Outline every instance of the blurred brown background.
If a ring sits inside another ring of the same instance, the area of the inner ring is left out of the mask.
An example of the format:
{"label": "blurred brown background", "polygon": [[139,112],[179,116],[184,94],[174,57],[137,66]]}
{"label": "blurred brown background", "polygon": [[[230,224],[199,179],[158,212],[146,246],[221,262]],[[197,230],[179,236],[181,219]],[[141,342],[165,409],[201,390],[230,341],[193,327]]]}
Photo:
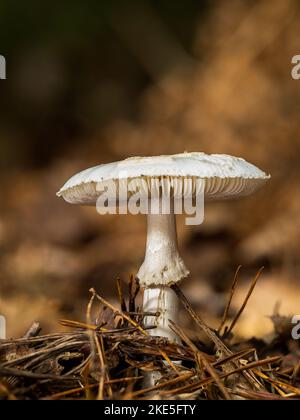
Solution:
{"label": "blurred brown background", "polygon": [[181,285],[195,307],[213,325],[222,313],[236,267],[242,263],[241,284],[233,305],[239,307],[252,277],[261,265],[266,267],[236,332],[241,336],[266,335],[273,328],[267,315],[271,315],[276,302],[281,302],[281,312],[286,315],[300,314],[299,250],[300,240],[300,191],[299,140],[300,82],[291,78],[291,57],[300,53],[300,5],[298,0],[212,0],[71,1],[21,2],[2,0],[0,6],[0,53],[7,58],[7,80],[0,82],[0,169],[1,183],[0,216],[0,312],[8,317],[8,336],[22,335],[33,320],[40,320],[45,331],[56,330],[58,318],[84,319],[89,287],[93,286],[105,297],[115,301],[115,279],[119,276],[126,282],[137,270],[143,258],[145,238],[145,219],[141,216],[99,216],[93,208],[72,207],[56,197],[55,193],[71,175],[90,166],[135,155],[169,154],[186,151],[203,151],[209,153],[225,153],[241,156],[272,174],[272,180],[256,195],[236,202],[214,203],[206,205],[206,220],[202,226],[188,228],[180,217],[178,223],[182,254],[193,275]]}

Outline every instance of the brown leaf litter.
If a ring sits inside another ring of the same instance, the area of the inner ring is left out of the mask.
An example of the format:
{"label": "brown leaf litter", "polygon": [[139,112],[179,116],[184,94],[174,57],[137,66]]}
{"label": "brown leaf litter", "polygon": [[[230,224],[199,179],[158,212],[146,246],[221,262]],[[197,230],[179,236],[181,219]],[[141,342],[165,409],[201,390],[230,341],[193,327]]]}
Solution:
{"label": "brown leaf litter", "polygon": [[[170,343],[167,339],[148,335],[150,327],[145,328],[143,324],[144,313],[136,305],[136,298],[139,292],[139,282],[131,278],[129,285],[129,299],[125,301],[121,281],[116,281],[120,305],[118,309],[92,289],[85,322],[61,320],[60,324],[68,328],[67,332],[45,335],[40,335],[40,326],[35,322],[22,338],[0,341],[0,400],[44,399],[48,400],[69,399],[184,399],[232,399],[267,400],[300,399],[300,343],[291,338],[291,323],[289,318],[275,314],[272,318],[274,325],[274,340],[269,343],[254,339],[245,342],[233,343],[233,330],[250,297],[260,275],[261,269],[251,283],[249,291],[241,308],[227,327],[227,320],[230,306],[238,281],[238,268],[232,287],[229,300],[217,331],[210,328],[193,309],[177,284],[170,285],[194,323],[198,332],[205,336],[206,343],[190,339],[182,328],[170,321],[170,326],[181,340],[181,344]],[[143,378],[151,371],[160,372],[160,378],[153,386],[147,387]],[[98,303],[100,307],[95,318],[92,314]]]}

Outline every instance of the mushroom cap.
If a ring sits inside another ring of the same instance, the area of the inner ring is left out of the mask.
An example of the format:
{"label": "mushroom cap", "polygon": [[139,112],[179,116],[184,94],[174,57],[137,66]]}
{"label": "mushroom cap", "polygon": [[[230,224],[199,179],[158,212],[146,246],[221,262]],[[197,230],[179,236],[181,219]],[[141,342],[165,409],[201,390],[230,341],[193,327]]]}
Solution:
{"label": "mushroom cap", "polygon": [[[118,186],[133,179],[147,190],[156,186],[157,191],[176,191],[185,188],[182,181],[189,180],[192,195],[197,193],[197,180],[201,180],[206,200],[227,199],[242,196],[247,196],[259,188],[271,176],[241,158],[223,154],[207,154],[200,152],[187,153],[149,157],[133,157],[117,162],[99,165],[83,171],[70,178],[57,194],[70,203],[88,205],[95,204],[101,193],[101,185],[110,181],[116,182]],[[165,188],[161,188],[162,182]]]}

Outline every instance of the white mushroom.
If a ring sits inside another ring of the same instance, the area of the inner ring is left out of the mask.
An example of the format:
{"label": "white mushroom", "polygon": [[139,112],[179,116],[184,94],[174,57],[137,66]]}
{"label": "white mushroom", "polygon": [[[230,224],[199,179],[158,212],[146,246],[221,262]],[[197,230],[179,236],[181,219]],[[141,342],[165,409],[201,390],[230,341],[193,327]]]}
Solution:
{"label": "white mushroom", "polygon": [[[251,194],[269,178],[264,172],[243,159],[225,155],[210,155],[195,152],[167,156],[147,157],[133,157],[120,162],[101,165],[81,172],[70,179],[57,194],[70,203],[88,205],[95,204],[108,181],[116,184],[119,192],[125,182],[133,180],[146,197],[155,198],[161,205],[164,198],[174,197],[183,193],[186,186],[183,181],[189,181],[189,195],[196,196],[199,184],[206,200],[227,199]],[[159,317],[147,316],[145,320],[145,325],[156,325],[156,329],[150,330],[151,334],[167,337],[171,340],[177,340],[176,335],[169,329],[169,319],[178,322],[178,304],[176,294],[167,286],[171,283],[177,282],[188,276],[189,272],[179,254],[177,243],[177,238],[174,205],[171,204],[169,214],[164,214],[160,206],[159,211],[152,212],[149,204],[147,211],[147,237],[145,259],[137,274],[141,284],[144,288],[143,308],[145,312],[160,313]]]}

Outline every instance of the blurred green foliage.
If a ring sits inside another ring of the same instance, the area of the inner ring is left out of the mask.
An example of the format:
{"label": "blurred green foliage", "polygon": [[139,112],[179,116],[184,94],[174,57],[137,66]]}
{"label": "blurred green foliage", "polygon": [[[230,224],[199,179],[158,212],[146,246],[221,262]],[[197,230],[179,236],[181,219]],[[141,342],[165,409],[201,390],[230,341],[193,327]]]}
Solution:
{"label": "blurred green foliage", "polygon": [[0,145],[1,149],[0,162],[0,169],[44,166],[51,160],[84,136],[88,137],[91,129],[100,127],[112,119],[121,116],[134,117],[140,93],[151,80],[150,76],[113,26],[111,22],[115,15],[121,16],[132,21],[143,25],[141,11],[144,6],[162,20],[170,34],[182,44],[186,50],[191,49],[194,29],[198,19],[206,9],[208,2],[192,0],[159,1],[117,0],[91,0],[84,2],[80,0],[45,0],[41,2],[34,0],[23,2],[15,0],[1,0],[0,5],[0,53],[7,58],[7,80],[0,83]]}

